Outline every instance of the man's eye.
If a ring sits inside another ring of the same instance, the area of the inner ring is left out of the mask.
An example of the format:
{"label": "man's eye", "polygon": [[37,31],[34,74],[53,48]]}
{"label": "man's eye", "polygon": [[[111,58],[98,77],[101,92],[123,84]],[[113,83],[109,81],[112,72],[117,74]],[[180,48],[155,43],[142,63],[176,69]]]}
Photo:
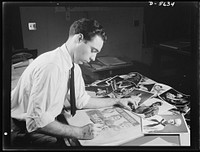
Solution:
{"label": "man's eye", "polygon": [[91,52],[93,53],[97,53],[99,52],[95,49],[91,49]]}

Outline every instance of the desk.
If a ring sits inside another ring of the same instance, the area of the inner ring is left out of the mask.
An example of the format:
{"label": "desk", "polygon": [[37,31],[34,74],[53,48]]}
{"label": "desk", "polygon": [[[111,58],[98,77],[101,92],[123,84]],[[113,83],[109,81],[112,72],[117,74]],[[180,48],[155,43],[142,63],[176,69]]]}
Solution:
{"label": "desk", "polygon": [[[107,86],[113,83],[110,81],[116,81],[116,87],[118,88],[122,86],[122,82],[126,82],[130,89],[130,83],[127,83],[127,81],[135,82],[136,88],[134,85],[132,91],[126,94],[135,96],[135,93],[140,94],[140,98],[137,102],[139,107],[148,108],[155,103],[160,102],[160,105],[153,115],[147,115],[143,113],[135,111],[129,111],[122,108],[111,107],[96,109],[78,110],[75,116],[68,119],[69,124],[77,126],[82,126],[92,122],[97,123],[100,121],[106,125],[108,130],[103,130],[102,134],[101,134],[92,140],[84,141],[80,141],[83,146],[88,146],[86,145],[95,146],[156,146],[190,146],[190,131],[186,123],[184,116],[176,113],[178,112],[171,109],[176,109],[176,106],[180,101],[176,100],[176,104],[172,104],[168,99],[171,99],[171,97],[167,99],[163,97],[168,93],[173,93],[175,91],[172,87],[159,83],[144,76],[137,72],[132,72],[129,74],[120,76],[107,79],[105,84],[104,80],[103,83],[99,81],[94,82],[89,86],[98,87],[98,83],[102,85],[104,84]],[[161,126],[156,126],[154,131],[151,127],[151,132],[146,131],[144,126],[148,124],[147,122],[146,115],[150,120],[159,120],[153,122],[161,122],[160,120],[177,120],[178,117],[180,123],[176,125],[169,125],[163,124],[163,126],[158,123]],[[179,108],[181,107],[185,109],[185,114],[189,113],[187,107],[190,100],[188,95],[184,95],[182,99],[189,100],[183,104],[179,104]],[[92,89],[87,93],[93,97],[101,97],[106,94],[98,94]],[[106,122],[111,118],[111,116],[121,115],[120,119],[115,119],[111,124]],[[117,93],[108,91],[108,94]],[[158,85],[161,89],[158,92]],[[114,97],[113,95],[108,97]],[[156,119],[159,117],[161,119]],[[148,111],[152,112],[153,110]],[[179,109],[183,112],[183,110]],[[157,118],[153,116],[157,116]],[[125,88],[121,89],[124,90]]]}
{"label": "desk", "polygon": [[[148,135],[142,134],[140,125],[129,128],[125,128],[128,130],[123,130],[119,132],[111,131],[104,131],[104,133],[98,136],[92,140],[80,140],[81,145],[84,146],[190,146],[190,132],[186,133],[176,134],[162,134]],[[91,123],[90,118],[86,116],[87,114],[81,110],[79,110],[78,112],[77,110],[77,115],[72,118],[68,118],[69,125],[70,124],[74,126],[82,126]],[[135,118],[134,119],[140,122],[140,118],[135,116],[136,115],[131,115]],[[90,109],[86,111],[89,111],[94,109]]]}

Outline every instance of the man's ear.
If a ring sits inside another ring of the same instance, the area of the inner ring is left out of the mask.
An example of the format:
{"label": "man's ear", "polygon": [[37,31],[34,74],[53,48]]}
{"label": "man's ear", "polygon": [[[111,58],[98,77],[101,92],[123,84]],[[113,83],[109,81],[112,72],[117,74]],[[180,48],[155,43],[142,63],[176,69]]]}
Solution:
{"label": "man's ear", "polygon": [[79,33],[77,39],[78,37],[78,42],[82,42],[84,39],[84,38],[83,34]]}

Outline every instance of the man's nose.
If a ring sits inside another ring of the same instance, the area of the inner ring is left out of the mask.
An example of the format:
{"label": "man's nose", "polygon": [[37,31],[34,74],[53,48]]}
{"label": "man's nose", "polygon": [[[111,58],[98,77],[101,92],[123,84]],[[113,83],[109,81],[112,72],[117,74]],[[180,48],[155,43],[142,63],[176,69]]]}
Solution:
{"label": "man's nose", "polygon": [[96,58],[96,54],[92,56],[91,59],[93,61],[95,61]]}

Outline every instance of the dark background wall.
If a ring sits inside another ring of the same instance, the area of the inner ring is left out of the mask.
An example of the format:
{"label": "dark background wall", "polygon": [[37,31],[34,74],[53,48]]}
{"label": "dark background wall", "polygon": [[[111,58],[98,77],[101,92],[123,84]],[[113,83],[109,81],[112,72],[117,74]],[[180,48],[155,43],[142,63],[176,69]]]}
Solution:
{"label": "dark background wall", "polygon": [[[10,46],[9,50],[15,51],[17,49],[21,49],[25,48],[32,49],[37,49],[38,55],[56,48],[63,44],[67,40],[69,27],[74,21],[83,17],[89,18],[93,18],[99,21],[104,27],[108,36],[108,40],[102,49],[98,56],[110,56],[125,57],[137,63],[137,64],[134,63],[137,68],[133,70],[141,70],[144,74],[148,74],[158,81],[165,82],[177,88],[183,88],[182,85],[174,85],[174,81],[171,77],[173,73],[175,76],[177,71],[171,70],[167,70],[167,74],[164,75],[171,79],[167,82],[165,78],[158,78],[157,75],[162,76],[161,72],[157,68],[152,66],[154,61],[158,59],[154,59],[155,46],[162,42],[170,41],[178,39],[184,39],[188,42],[193,41],[194,33],[193,21],[194,15],[193,11],[195,7],[193,3],[176,2],[174,6],[169,6],[167,7],[155,5],[151,6],[147,3],[140,3],[120,4],[110,3],[102,5],[98,4],[91,5],[73,4],[65,2],[61,3],[55,3],[23,3],[15,5],[11,7],[9,25],[7,28],[10,28],[8,37]],[[168,64],[169,62],[175,69],[180,69],[176,63],[182,64],[179,57],[174,57],[160,56],[161,60]],[[28,24],[32,22],[36,23],[36,30],[29,30]],[[183,79],[177,76],[176,80],[177,80]],[[190,52],[194,52],[197,50],[191,49]],[[156,73],[152,73],[153,69]]]}
{"label": "dark background wall", "polygon": [[[67,40],[69,27],[74,20],[84,17],[92,18],[96,19],[104,26],[108,36],[108,40],[99,56],[105,55],[116,56],[122,56],[130,58],[132,60],[138,61],[151,66],[152,59],[153,45],[166,41],[182,38],[190,39],[191,33],[191,8],[192,10],[191,4],[179,3],[178,2],[172,7],[154,6],[150,6],[147,4],[142,4],[138,5],[134,4],[128,5],[102,5],[104,6],[93,5],[88,7],[84,6],[68,5],[68,3],[63,3],[59,5],[47,3],[42,5],[22,5],[15,5],[12,12],[11,25],[10,37],[13,50],[23,48],[34,49],[38,49],[38,55],[55,48],[61,45]],[[28,22],[35,22],[36,24],[37,30],[31,32],[28,28]]]}
{"label": "dark background wall", "polygon": [[[83,17],[93,18],[99,21],[104,27],[106,31],[108,36],[108,40],[104,46],[101,53],[98,55],[106,55],[125,56],[130,58],[134,60],[141,60],[142,44],[143,15],[143,8],[139,7],[138,8],[134,7],[133,8],[129,7],[70,7],[70,15],[68,19],[66,18],[67,8],[67,4],[66,7],[22,7],[20,9],[21,16],[22,30],[24,41],[24,47],[32,49],[38,48],[38,54],[40,54],[53,49],[63,44],[67,40],[69,27],[73,21]],[[37,31],[28,31],[28,22],[35,22],[37,26]],[[134,25],[135,20],[139,21],[139,25]]]}
{"label": "dark background wall", "polygon": [[146,7],[144,10],[144,25],[145,23],[147,45],[158,44],[158,43],[173,40],[182,38],[189,39],[190,39],[191,33],[191,27],[192,9],[194,9],[194,7],[192,7],[191,3],[177,3],[172,7]]}

